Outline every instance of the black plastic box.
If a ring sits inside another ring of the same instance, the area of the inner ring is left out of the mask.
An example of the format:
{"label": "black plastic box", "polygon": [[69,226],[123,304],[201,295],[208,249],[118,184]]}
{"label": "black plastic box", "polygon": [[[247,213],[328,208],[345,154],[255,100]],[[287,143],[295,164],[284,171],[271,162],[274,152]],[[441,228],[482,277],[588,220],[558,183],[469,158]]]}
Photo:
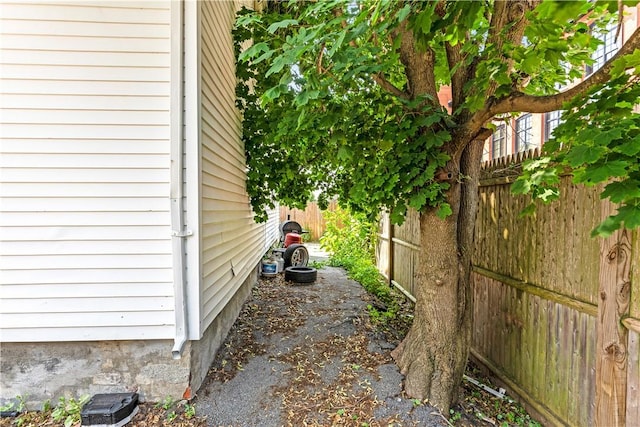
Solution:
{"label": "black plastic box", "polygon": [[[82,426],[112,426],[123,425],[128,422],[127,418],[133,415],[138,403],[138,393],[112,393],[110,394],[96,394],[84,405],[81,411]],[[124,420],[124,423],[119,424]]]}

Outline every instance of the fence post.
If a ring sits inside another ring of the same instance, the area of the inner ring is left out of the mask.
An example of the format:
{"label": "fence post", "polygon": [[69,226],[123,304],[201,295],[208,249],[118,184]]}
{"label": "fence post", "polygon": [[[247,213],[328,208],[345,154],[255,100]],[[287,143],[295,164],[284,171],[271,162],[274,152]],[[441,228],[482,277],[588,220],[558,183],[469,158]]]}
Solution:
{"label": "fence post", "polygon": [[[630,298],[630,286],[631,247],[628,231],[623,229],[616,232],[611,236],[600,241],[600,256],[599,293],[596,346],[596,426],[624,426],[626,421],[627,366],[628,331],[621,323],[622,318],[628,313]],[[612,210],[610,203],[603,203],[603,218],[609,216]]]}
{"label": "fence post", "polygon": [[391,220],[391,217],[389,213],[388,217],[388,234],[389,242],[388,246],[389,250],[388,257],[388,273],[389,285],[392,286],[394,278],[394,261],[393,236],[394,226]]}

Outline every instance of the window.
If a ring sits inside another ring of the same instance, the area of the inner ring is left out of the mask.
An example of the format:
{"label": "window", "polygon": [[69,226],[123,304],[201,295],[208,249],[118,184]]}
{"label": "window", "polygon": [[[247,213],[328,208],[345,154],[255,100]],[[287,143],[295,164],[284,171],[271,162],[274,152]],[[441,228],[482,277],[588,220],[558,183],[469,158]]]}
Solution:
{"label": "window", "polygon": [[561,118],[562,114],[561,111],[554,111],[545,114],[545,142],[549,140],[552,136],[554,130],[561,122]]}
{"label": "window", "polygon": [[617,53],[619,47],[616,41],[617,23],[609,23],[605,29],[598,30],[592,26],[592,35],[602,42],[592,54],[593,64],[586,66],[585,73],[587,76],[593,73],[603,66],[603,65]]}
{"label": "window", "polygon": [[520,152],[529,150],[529,149],[537,147],[532,144],[532,115],[529,113],[519,117],[516,121],[516,151]]}
{"label": "window", "polygon": [[491,142],[488,140],[486,140],[484,145],[483,146],[482,162],[488,161],[492,159],[491,154]]}
{"label": "window", "polygon": [[505,124],[500,124],[492,134],[492,159],[500,158],[507,154],[506,149],[506,128]]}

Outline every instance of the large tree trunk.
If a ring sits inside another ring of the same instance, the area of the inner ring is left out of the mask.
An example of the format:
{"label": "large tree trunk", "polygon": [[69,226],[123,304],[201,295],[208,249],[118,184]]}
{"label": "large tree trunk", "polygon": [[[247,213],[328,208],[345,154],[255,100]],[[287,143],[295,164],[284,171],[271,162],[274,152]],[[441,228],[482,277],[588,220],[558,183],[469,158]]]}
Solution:
{"label": "large tree trunk", "polygon": [[478,179],[483,141],[475,141],[469,144],[458,161],[454,160],[448,169],[457,172],[447,199],[454,213],[444,220],[437,217],[433,209],[420,214],[421,245],[419,265],[415,274],[416,292],[416,305],[413,325],[402,343],[394,350],[393,355],[405,377],[405,392],[411,397],[426,400],[446,414],[457,397],[457,389],[462,379],[470,348],[473,304],[470,282],[471,255],[474,226],[478,200]]}

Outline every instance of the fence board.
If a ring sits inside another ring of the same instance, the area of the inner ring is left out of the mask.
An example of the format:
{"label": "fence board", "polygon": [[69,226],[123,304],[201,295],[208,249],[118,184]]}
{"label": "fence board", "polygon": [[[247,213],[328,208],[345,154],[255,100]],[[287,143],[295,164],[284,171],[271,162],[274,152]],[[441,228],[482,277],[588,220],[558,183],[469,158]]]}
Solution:
{"label": "fence board", "polygon": [[627,426],[635,426],[640,425],[640,334],[630,330],[629,335],[628,355],[629,353],[628,364],[628,379],[627,396],[626,419]]}
{"label": "fence board", "polygon": [[[322,211],[316,202],[309,202],[304,210],[297,209],[284,206],[280,206],[280,222],[290,219],[300,223],[304,230],[309,231],[309,241],[318,241],[326,229],[326,221],[323,216]],[[337,201],[334,200],[330,202],[327,211],[334,211],[337,206]]]}
{"label": "fence board", "polygon": [[[622,317],[628,314],[630,290],[631,245],[629,233],[625,230],[619,230],[610,237],[601,240],[600,273],[600,303],[598,309],[598,322],[596,372],[598,383],[596,396],[597,402],[596,421],[598,425],[624,426],[626,414],[627,374],[627,353],[628,331],[621,323]],[[608,204],[603,204],[603,218],[613,213],[613,207]]]}
{"label": "fence board", "polygon": [[[475,302],[472,353],[507,384],[511,384],[530,405],[538,410],[550,423],[589,426],[596,424],[596,391],[606,387],[596,374],[596,362],[603,349],[596,341],[603,328],[596,329],[600,299],[601,268],[600,241],[590,237],[590,232],[601,220],[603,202],[599,197],[602,187],[574,186],[569,176],[561,177],[559,202],[549,205],[538,205],[534,215],[522,218],[518,215],[529,202],[528,198],[511,195],[510,186],[519,172],[520,155],[515,164],[508,166],[514,158],[500,160],[484,165],[479,191],[479,209],[477,215],[472,280]],[[627,344],[628,358],[624,363],[626,378],[616,378],[615,387],[624,387],[626,391],[626,425],[640,425],[640,289],[640,243],[637,230],[630,234],[629,251],[631,278],[627,285],[636,290],[628,300],[628,318],[619,318],[627,313],[617,309],[617,320],[610,318],[608,327],[629,334],[628,339],[620,336],[620,346]],[[389,272],[400,287],[414,293],[413,273],[418,261],[417,252],[412,246],[420,241],[418,213],[411,212],[403,226],[393,228],[393,239],[381,239],[379,254],[382,271],[386,267],[384,251],[392,251],[394,260],[393,271]],[[617,402],[618,408],[625,408],[624,402]],[[616,297],[609,300],[615,304]]]}

